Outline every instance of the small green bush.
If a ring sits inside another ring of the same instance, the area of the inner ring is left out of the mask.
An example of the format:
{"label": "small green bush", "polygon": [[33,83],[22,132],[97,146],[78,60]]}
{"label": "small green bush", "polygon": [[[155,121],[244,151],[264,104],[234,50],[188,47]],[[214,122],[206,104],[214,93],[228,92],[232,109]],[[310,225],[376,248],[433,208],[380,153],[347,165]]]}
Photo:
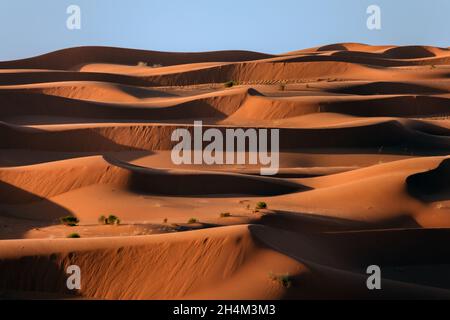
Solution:
{"label": "small green bush", "polygon": [[286,288],[288,288],[292,286],[292,278],[288,275],[290,274],[275,275],[277,274],[270,273],[269,275],[272,280],[277,282],[282,286]]}
{"label": "small green bush", "polygon": [[67,238],[81,238],[81,236],[77,233],[72,233],[68,235]]}
{"label": "small green bush", "polygon": [[77,226],[79,222],[79,219],[73,216],[68,216],[60,218],[60,222],[65,225],[68,226]]}
{"label": "small green bush", "polygon": [[199,221],[195,218],[191,218],[188,220],[188,224],[193,224],[198,222]]}
{"label": "small green bush", "polygon": [[100,224],[111,225],[118,225],[122,222],[121,221],[118,217],[114,215],[110,215],[107,217],[106,217],[102,215],[102,216],[99,217],[98,221]]}
{"label": "small green bush", "polygon": [[117,216],[113,215],[109,215],[107,219],[107,224],[116,225],[120,224],[120,220]]}
{"label": "small green bush", "polygon": [[258,202],[256,205],[256,209],[267,209],[267,204],[264,202]]}
{"label": "small green bush", "polygon": [[237,82],[233,80],[232,81],[228,81],[224,83],[224,87],[226,88],[230,88],[234,86],[238,85],[238,82]]}

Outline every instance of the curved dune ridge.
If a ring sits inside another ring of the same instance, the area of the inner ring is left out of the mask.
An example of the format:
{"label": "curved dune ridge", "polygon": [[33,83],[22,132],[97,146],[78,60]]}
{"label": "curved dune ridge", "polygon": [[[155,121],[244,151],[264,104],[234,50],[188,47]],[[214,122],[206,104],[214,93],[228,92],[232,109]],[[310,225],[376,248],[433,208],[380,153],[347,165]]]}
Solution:
{"label": "curved dune ridge", "polygon": [[[376,46],[354,43],[340,43],[274,55],[244,51],[225,51],[198,53],[174,53],[105,47],[70,48],[26,59],[0,63],[0,298],[158,299],[353,299],[450,298],[449,270],[450,210],[450,49],[425,46]],[[228,129],[279,129],[279,169],[274,176],[261,176],[262,164],[236,163],[174,163],[171,152],[177,142],[170,139],[175,129],[185,129],[194,137],[194,121],[203,121],[203,130],[212,129],[225,135]],[[367,290],[367,266],[375,264],[382,268],[382,290]],[[66,284],[70,264],[81,268],[81,290],[69,290]],[[72,228],[61,223],[60,217],[75,216],[80,222]],[[98,217],[116,215],[121,221],[115,225],[105,224]],[[82,239],[67,238],[74,232]]]}

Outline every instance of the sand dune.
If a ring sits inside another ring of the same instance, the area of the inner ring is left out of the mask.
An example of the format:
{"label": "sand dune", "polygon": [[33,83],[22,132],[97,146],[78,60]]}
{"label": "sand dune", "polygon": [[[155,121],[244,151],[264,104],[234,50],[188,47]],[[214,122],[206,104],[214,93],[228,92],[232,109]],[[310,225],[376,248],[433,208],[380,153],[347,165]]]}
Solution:
{"label": "sand dune", "polygon": [[[69,48],[28,59],[0,62],[0,198],[0,297],[18,298],[159,299],[400,299],[409,298],[450,299],[449,261],[446,243],[450,240],[450,121],[450,49],[425,46],[373,46],[355,43],[340,43],[274,55],[244,51],[228,51],[197,53],[173,53],[102,47]],[[203,121],[203,130],[214,129],[224,135],[228,129],[279,129],[279,169],[275,176],[262,176],[259,164],[175,164],[171,159],[172,131],[185,128],[193,137],[195,121]],[[366,289],[366,268],[374,263],[382,267],[382,291]],[[66,267],[75,264],[82,269],[82,290],[68,291]],[[117,215],[122,222],[118,225],[98,224],[99,216]],[[79,225],[71,227],[60,224],[59,218],[70,215],[79,218]],[[70,233],[78,233],[82,239],[66,239]],[[264,201],[268,208],[256,207]]]}
{"label": "sand dune", "polygon": [[[116,123],[117,124],[93,123],[82,125],[74,124],[25,127],[0,123],[0,132],[6,139],[0,143],[1,147],[5,149],[15,148],[22,149],[73,152],[142,151],[171,150],[177,143],[171,140],[171,132],[177,128],[184,128],[191,132],[195,129],[193,125]],[[350,126],[322,128],[286,128],[280,129],[280,150],[286,151],[298,148],[374,148],[378,149],[389,148],[394,148],[405,151],[416,152],[423,150],[432,150],[439,154],[445,153],[450,147],[450,139],[448,135],[448,129],[440,128],[443,132],[436,132],[424,130],[420,132],[421,127],[413,128],[394,119],[380,122],[368,122],[358,125]],[[223,126],[206,126],[205,130],[213,128],[223,132],[227,129]],[[70,145],[66,141],[71,141]]]}
{"label": "sand dune", "polygon": [[21,69],[32,68],[62,70],[74,69],[87,63],[97,62],[98,63],[111,63],[127,65],[135,65],[140,62],[144,62],[149,64],[178,65],[200,62],[235,62],[250,60],[255,60],[270,57],[270,55],[260,53],[245,51],[228,51],[193,53],[175,53],[106,47],[80,47],[64,49],[32,58],[14,61],[2,62],[0,67],[5,68],[16,68]]}
{"label": "sand dune", "polygon": [[[159,299],[168,298],[177,299],[200,295],[206,290],[212,295],[220,295],[222,285],[239,284],[242,278],[248,278],[247,290],[236,294],[242,298],[254,298],[254,294],[261,299],[277,298],[283,295],[286,290],[267,279],[266,270],[298,272],[302,270],[302,264],[275,251],[263,247],[253,240],[246,226],[238,226],[170,235],[107,239],[81,239],[76,244],[69,240],[31,240],[19,242],[13,240],[2,243],[2,258],[7,260],[2,260],[2,288],[10,290],[40,291],[49,289],[47,282],[52,282],[53,291],[67,294],[64,272],[66,266],[77,263],[85,272],[85,289],[80,294],[96,298],[119,299]],[[12,277],[3,272],[11,268],[16,269]],[[30,274],[27,267],[29,262],[36,272]],[[17,244],[23,248],[18,255]],[[161,276],[160,272],[166,274],[167,278]],[[41,280],[33,281],[36,276]],[[19,261],[28,261],[28,263],[19,263]],[[131,267],[128,261],[134,261]],[[122,290],[125,286],[128,290]]]}

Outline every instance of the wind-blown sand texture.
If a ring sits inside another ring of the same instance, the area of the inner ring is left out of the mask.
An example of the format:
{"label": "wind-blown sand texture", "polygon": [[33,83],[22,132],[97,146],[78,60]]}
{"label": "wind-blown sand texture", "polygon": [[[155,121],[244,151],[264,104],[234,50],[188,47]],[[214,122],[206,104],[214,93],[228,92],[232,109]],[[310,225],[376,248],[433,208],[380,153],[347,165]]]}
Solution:
{"label": "wind-blown sand texture", "polygon": [[[450,283],[450,52],[449,48],[377,46],[344,43],[275,55],[241,51],[194,53],[171,53],[100,47],[71,48],[28,59],[0,63],[0,298],[168,299],[305,299],[450,298]],[[274,177],[260,176],[257,165],[174,165],[170,159],[172,130],[192,127],[194,120],[202,120],[207,128],[280,128],[280,172]],[[77,264],[82,270],[82,288],[74,294],[66,288],[66,266]],[[366,289],[366,267],[375,264],[382,268],[382,291]],[[114,214],[122,220],[119,226],[99,225],[98,216]],[[58,219],[69,214],[80,218],[76,227],[62,226]],[[253,210],[259,200],[269,204],[266,210]],[[82,239],[67,239],[68,233],[78,232]],[[230,88],[223,86],[228,80],[239,84]],[[276,280],[286,275],[289,286]]]}

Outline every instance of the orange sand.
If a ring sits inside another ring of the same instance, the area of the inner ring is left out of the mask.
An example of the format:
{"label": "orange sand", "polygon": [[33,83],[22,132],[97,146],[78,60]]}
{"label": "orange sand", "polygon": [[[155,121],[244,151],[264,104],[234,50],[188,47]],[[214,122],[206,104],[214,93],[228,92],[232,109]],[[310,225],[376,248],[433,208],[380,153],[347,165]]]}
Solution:
{"label": "orange sand", "polygon": [[[101,47],[87,47],[67,49],[24,60],[0,62],[0,209],[0,296],[29,298],[186,299],[449,298],[450,242],[450,49],[420,46],[396,47],[343,43],[275,55],[241,51],[197,53],[170,53]],[[259,176],[259,167],[252,165],[174,165],[170,160],[171,132],[178,127],[192,129],[193,120],[202,120],[207,128],[267,127],[280,129],[280,171],[275,177]],[[366,267],[373,264],[382,266],[383,291],[369,291],[366,287]],[[65,287],[67,265],[78,264],[82,271],[82,289],[74,294]],[[113,214],[121,218],[120,226],[98,225],[98,217]],[[72,214],[81,220],[77,227],[65,227],[57,219]],[[272,275],[288,275],[290,286],[284,286]],[[257,201],[267,202],[268,209],[254,211]],[[79,233],[82,239],[66,239],[71,232]],[[233,80],[239,84],[227,89],[223,83]]]}

